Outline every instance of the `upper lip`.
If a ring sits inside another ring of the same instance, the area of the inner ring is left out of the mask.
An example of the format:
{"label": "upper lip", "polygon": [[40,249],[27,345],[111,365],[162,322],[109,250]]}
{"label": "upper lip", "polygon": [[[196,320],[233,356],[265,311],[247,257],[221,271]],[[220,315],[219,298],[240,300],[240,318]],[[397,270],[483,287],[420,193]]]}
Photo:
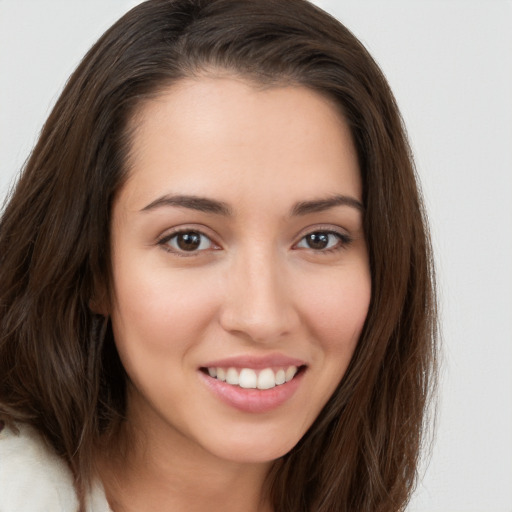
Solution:
{"label": "upper lip", "polygon": [[290,366],[294,366],[298,367],[306,365],[305,361],[297,358],[291,357],[281,354],[271,354],[263,356],[245,355],[237,356],[233,356],[208,362],[200,367],[207,368],[217,367],[226,368],[232,367],[239,368],[263,369],[271,367],[281,367],[286,368]]}

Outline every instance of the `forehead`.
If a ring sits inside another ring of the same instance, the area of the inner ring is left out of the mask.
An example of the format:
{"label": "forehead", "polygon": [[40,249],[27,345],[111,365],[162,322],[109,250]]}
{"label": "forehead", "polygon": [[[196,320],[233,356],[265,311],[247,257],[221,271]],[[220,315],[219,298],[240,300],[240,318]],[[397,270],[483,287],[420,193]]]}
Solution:
{"label": "forehead", "polygon": [[149,201],[154,193],[170,191],[204,196],[212,194],[217,196],[242,195],[250,189],[254,195],[258,193],[268,196],[288,196],[325,195],[330,192],[349,193],[361,199],[361,186],[357,158],[349,128],[335,103],[319,93],[305,87],[292,85],[263,87],[236,77],[203,77],[194,79],[184,79],[143,104],[132,121],[132,142],[128,181],[125,187],[139,197],[136,201]]}

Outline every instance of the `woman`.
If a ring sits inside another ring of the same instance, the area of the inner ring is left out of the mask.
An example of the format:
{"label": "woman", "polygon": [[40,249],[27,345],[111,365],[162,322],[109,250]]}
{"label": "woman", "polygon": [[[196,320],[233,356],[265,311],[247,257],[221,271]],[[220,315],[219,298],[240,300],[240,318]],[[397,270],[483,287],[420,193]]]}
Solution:
{"label": "woman", "polygon": [[[126,510],[363,511],[403,510],[414,485],[426,407],[433,384],[435,353],[435,309],[430,252],[426,225],[407,141],[394,99],[381,72],[361,44],[337,21],[303,0],[150,0],[128,12],[92,48],[68,82],[3,213],[0,228],[1,379],[0,414],[4,423],[0,445],[3,468],[0,483],[6,507],[72,510]],[[34,493],[20,492],[25,475],[30,475]],[[34,459],[45,465],[45,476],[29,465]]]}

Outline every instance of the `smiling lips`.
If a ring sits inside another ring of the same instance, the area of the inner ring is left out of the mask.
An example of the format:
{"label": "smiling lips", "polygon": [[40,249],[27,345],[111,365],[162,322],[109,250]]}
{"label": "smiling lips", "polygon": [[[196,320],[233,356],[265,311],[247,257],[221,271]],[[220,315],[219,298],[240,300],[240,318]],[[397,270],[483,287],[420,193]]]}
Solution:
{"label": "smiling lips", "polygon": [[244,412],[255,413],[263,413],[272,411],[287,402],[295,393],[298,388],[307,369],[303,361],[282,357],[255,358],[243,357],[209,363],[201,368],[199,373],[207,387],[219,398],[228,405]]}
{"label": "smiling lips", "polygon": [[297,366],[292,365],[285,368],[265,368],[259,371],[249,368],[238,369],[233,367],[226,368],[218,367],[209,367],[208,372],[211,377],[229,384],[235,386],[246,389],[255,389],[264,390],[273,388],[284,384],[292,380],[298,370]]}

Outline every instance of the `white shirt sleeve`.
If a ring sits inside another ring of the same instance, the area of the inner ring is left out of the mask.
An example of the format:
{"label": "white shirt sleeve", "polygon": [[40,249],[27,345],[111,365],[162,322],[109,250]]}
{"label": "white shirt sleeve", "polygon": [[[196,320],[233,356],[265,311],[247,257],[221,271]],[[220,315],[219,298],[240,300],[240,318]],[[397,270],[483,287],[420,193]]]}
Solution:
{"label": "white shirt sleeve", "polygon": [[20,432],[17,434],[5,426],[0,432],[0,512],[76,512],[78,508],[78,502],[73,483],[73,478],[70,470],[66,463],[54,453],[37,432],[29,426],[19,426]]}

